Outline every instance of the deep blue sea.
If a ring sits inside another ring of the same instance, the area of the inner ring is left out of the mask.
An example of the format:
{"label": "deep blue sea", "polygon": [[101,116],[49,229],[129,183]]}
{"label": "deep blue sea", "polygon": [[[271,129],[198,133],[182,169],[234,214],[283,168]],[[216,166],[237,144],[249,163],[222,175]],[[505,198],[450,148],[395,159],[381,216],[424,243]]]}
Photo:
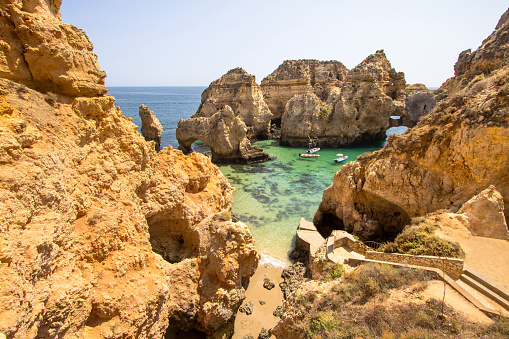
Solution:
{"label": "deep blue sea", "polygon": [[[352,147],[337,149],[324,149],[319,152],[320,157],[313,159],[302,159],[297,155],[304,152],[308,149],[283,147],[279,146],[276,140],[259,141],[255,145],[264,149],[272,156],[277,156],[276,160],[254,165],[222,165],[218,166],[222,172],[236,189],[233,212],[240,220],[248,225],[254,237],[258,251],[262,254],[262,262],[268,261],[277,265],[288,264],[288,254],[294,244],[296,229],[302,216],[310,222],[320,203],[324,189],[332,184],[333,176],[345,163],[355,160],[358,155],[380,149],[386,142],[380,142],[360,147]],[[139,105],[143,104],[153,111],[163,126],[161,147],[172,145],[175,149],[179,146],[175,136],[177,123],[180,118],[186,119],[196,112],[200,104],[202,91],[207,87],[111,87],[109,93],[116,98],[116,106],[120,106],[125,116],[132,117],[135,124],[141,127],[141,121],[138,112]],[[333,163],[338,153],[348,155],[350,159],[340,164]],[[200,152],[209,152],[208,147],[198,142],[193,148]],[[397,134],[403,133],[406,128],[390,129]]]}
{"label": "deep blue sea", "polygon": [[115,105],[120,107],[126,117],[132,117],[134,123],[141,128],[141,120],[139,116],[139,106],[143,104],[153,111],[163,126],[163,131],[161,139],[161,148],[170,145],[177,149],[178,143],[175,137],[175,133],[178,121],[181,118],[186,119],[196,112],[200,104],[201,98],[201,94],[206,87],[110,87],[108,93],[116,98]]}

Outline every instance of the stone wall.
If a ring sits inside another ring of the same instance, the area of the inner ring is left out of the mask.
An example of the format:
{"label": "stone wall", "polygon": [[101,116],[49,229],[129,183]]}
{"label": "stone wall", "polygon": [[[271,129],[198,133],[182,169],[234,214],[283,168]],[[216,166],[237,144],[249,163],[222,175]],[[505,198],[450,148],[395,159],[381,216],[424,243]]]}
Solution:
{"label": "stone wall", "polygon": [[347,236],[343,236],[345,237],[336,240],[334,246],[334,248],[341,247],[347,247],[360,254],[365,255],[368,250],[368,248],[366,245],[359,241],[352,239]]}
{"label": "stone wall", "polygon": [[390,262],[413,265],[427,267],[439,268],[455,278],[459,278],[463,271],[464,259],[446,258],[431,256],[417,256],[393,253],[385,253],[373,251],[367,251],[365,255],[366,259]]}

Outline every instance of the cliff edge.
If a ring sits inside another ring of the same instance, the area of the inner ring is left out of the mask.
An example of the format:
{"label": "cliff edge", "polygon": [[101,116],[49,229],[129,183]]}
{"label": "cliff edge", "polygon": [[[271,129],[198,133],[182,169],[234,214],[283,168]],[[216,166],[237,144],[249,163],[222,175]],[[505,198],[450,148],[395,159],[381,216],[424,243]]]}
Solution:
{"label": "cliff edge", "polygon": [[506,20],[501,20],[496,29],[475,52],[462,52],[455,66],[456,75],[441,86],[448,91],[448,97],[437,104],[434,110],[407,133],[389,138],[387,146],[373,154],[360,156],[355,162],[344,165],[334,177],[333,184],[325,190],[321,204],[314,218],[314,222],[326,235],[332,228],[345,229],[366,239],[386,239],[394,236],[414,217],[441,209],[448,209],[456,212],[466,201],[492,185],[501,193],[505,205],[509,202],[509,53],[509,25]]}
{"label": "cliff edge", "polygon": [[186,329],[194,327],[211,334],[231,321],[245,296],[245,288],[258,263],[253,239],[246,225],[232,222],[230,213],[235,190],[207,157],[197,154],[188,156],[169,147],[159,152],[136,131],[137,127],[115,107],[113,97],[105,95],[104,72],[100,70],[90,42],[83,31],[60,22],[60,1],[25,0],[1,2],[0,11],[0,234],[0,332],[8,338],[71,337],[102,338],[161,338],[170,322]]}

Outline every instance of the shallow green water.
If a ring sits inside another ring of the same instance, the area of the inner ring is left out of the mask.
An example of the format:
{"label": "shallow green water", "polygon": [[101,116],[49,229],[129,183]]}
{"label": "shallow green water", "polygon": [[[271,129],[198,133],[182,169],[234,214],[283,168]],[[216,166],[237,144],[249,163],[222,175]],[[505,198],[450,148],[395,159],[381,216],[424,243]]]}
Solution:
{"label": "shallow green water", "polygon": [[[278,141],[267,140],[254,143],[278,159],[264,163],[249,165],[220,165],[219,168],[237,190],[235,196],[233,212],[239,219],[250,227],[258,250],[266,260],[271,257],[279,258],[283,262],[288,262],[288,255],[292,248],[295,240],[295,233],[301,217],[311,221],[321,201],[324,189],[331,185],[335,173],[345,164],[356,159],[358,155],[367,152],[372,152],[381,148],[385,142],[377,143],[369,146],[334,149],[323,149],[317,153],[321,157],[310,159],[299,158],[299,153],[304,153],[308,150],[304,148],[292,148],[279,146]],[[338,152],[348,156],[349,160],[337,165],[333,160]]]}

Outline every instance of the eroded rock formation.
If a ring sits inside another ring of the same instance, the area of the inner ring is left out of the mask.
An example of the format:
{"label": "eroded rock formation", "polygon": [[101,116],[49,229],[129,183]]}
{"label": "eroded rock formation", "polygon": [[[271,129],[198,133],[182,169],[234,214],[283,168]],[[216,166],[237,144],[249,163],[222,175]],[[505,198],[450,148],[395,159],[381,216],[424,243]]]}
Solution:
{"label": "eroded rock formation", "polygon": [[240,116],[248,128],[248,135],[266,137],[269,133],[270,122],[273,117],[263,98],[260,87],[255,81],[255,76],[249,74],[241,68],[236,68],[229,71],[220,78],[212,82],[206,90],[202,93],[201,104],[197,112],[190,118],[205,117],[210,117],[227,105],[230,106],[236,116]]}
{"label": "eroded rock formation", "polygon": [[461,207],[458,213],[464,215],[464,223],[466,228],[474,235],[502,239],[509,239],[509,233],[504,213],[505,211],[503,199],[501,195],[493,185],[492,185],[469,200]]}
{"label": "eroded rock formation", "polygon": [[161,338],[170,321],[184,328],[196,327],[210,333],[229,322],[244,298],[244,287],[257,266],[257,257],[252,236],[245,225],[231,222],[230,215],[235,190],[207,157],[198,154],[186,155],[169,147],[158,153],[136,132],[137,127],[115,107],[113,97],[104,95],[103,72],[98,68],[92,46],[83,32],[60,21],[59,1],[25,0],[1,4],[0,57],[2,75],[0,87],[0,333],[9,338],[72,337],[95,338],[124,338],[129,335],[144,338]]}
{"label": "eroded rock formation", "polygon": [[[336,174],[332,185],[324,191],[323,198],[313,222],[326,233],[332,228],[345,229],[364,238],[385,238],[395,235],[414,217],[440,209],[449,209],[455,212],[468,200],[493,184],[503,197],[505,205],[509,200],[509,90],[507,83],[509,73],[507,47],[509,24],[498,24],[498,29],[486,39],[481,47],[467,57],[462,53],[456,66],[456,76],[447,81],[443,87],[449,91],[449,97],[441,101],[433,111],[419,122],[409,133],[389,138],[387,146],[381,150],[358,158],[355,162],[346,165]],[[485,79],[481,86],[476,87],[472,80],[476,77]]]}
{"label": "eroded rock formation", "polygon": [[320,99],[325,100],[327,88],[345,80],[348,69],[341,62],[335,61],[299,60],[285,60],[275,71],[262,80],[261,87],[263,93],[264,99],[275,119],[282,119],[287,102],[296,95],[300,95],[312,93],[316,94]]}
{"label": "eroded rock formation", "polygon": [[141,132],[144,137],[147,141],[155,141],[155,150],[158,151],[160,150],[161,138],[163,127],[155,115],[153,111],[149,110],[147,106],[143,105],[139,105],[139,115],[142,121]]}
{"label": "eroded rock formation", "polygon": [[[390,126],[390,116],[395,115],[402,115],[404,111],[404,105],[400,100],[402,91],[405,87],[404,74],[393,69],[383,51],[377,51],[349,72],[343,67],[342,72],[334,77],[329,77],[327,81],[313,83],[307,82],[308,88],[288,86],[280,86],[279,92],[284,88],[289,92],[300,91],[309,92],[305,95],[295,95],[287,102],[281,123],[281,144],[288,146],[307,146],[311,143],[315,146],[337,147],[359,143],[371,142],[385,139],[385,132]],[[272,83],[277,84],[277,74],[271,76],[276,79]],[[295,72],[293,76],[303,76]],[[284,96],[278,95],[280,102]],[[320,95],[311,94],[313,90]]]}
{"label": "eroded rock formation", "polygon": [[405,108],[403,114],[401,115],[397,125],[402,126],[412,127],[416,125],[422,117],[427,115],[434,109],[438,102],[447,97],[446,91],[442,89],[434,90],[430,90],[421,84],[409,85],[402,94],[406,97],[404,98]]}
{"label": "eroded rock formation", "polygon": [[9,79],[39,88],[45,91],[53,91],[73,96],[92,96],[105,94],[107,90],[104,85],[105,72],[101,70],[97,62],[97,56],[92,52],[93,46],[83,30],[61,22],[59,9],[62,0],[45,1],[41,0],[25,1],[9,1],[2,1],[0,21],[0,34],[2,38],[0,45],[0,51],[3,56],[0,60],[0,77]]}
{"label": "eroded rock formation", "polygon": [[269,155],[264,151],[252,145],[247,137],[247,129],[246,125],[241,117],[236,115],[229,106],[225,107],[209,117],[192,117],[186,120],[182,119],[179,120],[176,134],[181,149],[186,153],[192,152],[192,145],[196,140],[200,140],[210,146],[212,154],[212,161],[215,163],[253,163],[266,161],[270,160]]}

